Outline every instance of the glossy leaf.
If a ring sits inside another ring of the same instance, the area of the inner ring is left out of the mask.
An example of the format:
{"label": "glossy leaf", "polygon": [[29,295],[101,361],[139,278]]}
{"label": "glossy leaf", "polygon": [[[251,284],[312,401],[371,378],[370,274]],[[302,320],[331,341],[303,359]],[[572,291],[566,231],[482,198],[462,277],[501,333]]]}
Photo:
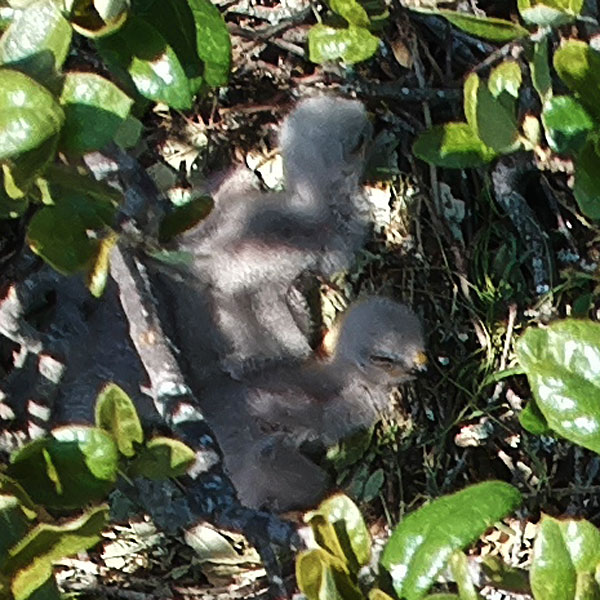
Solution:
{"label": "glossy leaf", "polygon": [[164,216],[160,224],[159,233],[159,238],[161,242],[167,242],[179,234],[193,227],[210,213],[214,206],[214,202],[212,198],[208,196],[202,196],[180,206],[174,207],[172,211]]}
{"label": "glossy leaf", "polygon": [[552,94],[552,82],[549,65],[548,50],[548,36],[544,36],[541,40],[535,43],[533,53],[533,59],[530,63],[530,69],[532,82],[543,104],[551,98]]}
{"label": "glossy leaf", "polygon": [[521,496],[515,488],[503,482],[491,481],[469,487],[459,492],[435,500],[426,506],[407,516],[395,529],[383,552],[381,563],[389,573],[397,595],[408,600],[418,600],[423,598],[454,552],[463,549],[472,543],[494,523],[512,512],[521,503]]}
{"label": "glossy leaf", "polygon": [[575,93],[580,101],[596,119],[600,119],[600,53],[590,47],[587,43],[575,40],[569,40],[560,47],[554,54],[553,60],[554,66],[558,74],[571,91]]}
{"label": "glossy leaf", "polygon": [[351,499],[342,494],[336,494],[321,503],[317,509],[308,513],[305,517],[306,522],[311,526],[316,542],[323,548],[344,562],[352,573],[357,573],[358,569],[369,562],[371,551],[371,540],[369,532],[358,508]]}
{"label": "glossy leaf", "polygon": [[196,45],[198,54],[204,63],[204,79],[209,86],[214,87],[226,85],[229,75],[231,59],[231,41],[227,27],[219,10],[210,0],[187,0],[193,13],[196,30]]}
{"label": "glossy leaf", "polygon": [[516,60],[504,60],[491,70],[488,80],[488,89],[495,98],[499,97],[502,93],[506,93],[515,98],[519,97],[519,91],[522,81],[522,75],[520,66]]}
{"label": "glossy leaf", "polygon": [[78,153],[82,153],[101,149],[112,140],[119,127],[128,115],[134,101],[110,81],[94,73],[72,72],[65,75],[63,86],[59,101],[63,108],[65,115],[65,123],[62,131],[61,146],[66,151]]}
{"label": "glossy leaf", "polygon": [[344,563],[338,558],[319,548],[302,552],[298,556],[296,560],[296,577],[300,590],[304,593],[308,600],[363,600],[363,596],[353,582]]}
{"label": "glossy leaf", "polygon": [[555,27],[574,21],[581,12],[583,4],[583,0],[545,0],[541,1],[535,0],[517,0],[518,8],[522,18],[528,24],[533,25]]}
{"label": "glossy leaf", "polygon": [[537,406],[534,400],[531,400],[522,410],[519,415],[519,422],[524,429],[535,435],[545,435],[551,432],[547,422],[543,415]]}
{"label": "glossy leaf", "polygon": [[20,156],[41,146],[45,142],[50,141],[56,138],[63,124],[64,116],[62,109],[48,90],[29,77],[17,71],[6,69],[0,69],[0,137],[2,141],[0,148],[0,160]]}
{"label": "glossy leaf", "polygon": [[187,0],[170,0],[167,11],[162,0],[135,0],[134,7],[135,13],[146,21],[156,29],[173,49],[182,65],[188,79],[192,95],[198,92],[203,82],[203,65],[198,54],[194,15]]}
{"label": "glossy leaf", "polygon": [[65,0],[65,8],[69,12],[71,24],[76,31],[82,35],[92,38],[96,38],[112,34],[120,28],[124,23],[127,17],[130,4],[129,0],[94,0],[91,2],[88,0]]}
{"label": "glossy leaf", "polygon": [[576,152],[584,145],[589,131],[593,130],[594,122],[583,106],[571,96],[553,96],[546,104],[542,113],[542,120],[545,130],[546,138],[551,149],[558,153]]}
{"label": "glossy leaf", "polygon": [[168,45],[163,36],[149,23],[138,17],[130,16],[124,26],[111,36],[102,38],[96,42],[100,53],[110,66],[127,72],[136,88],[141,95],[151,100],[164,103],[173,108],[185,110],[191,108],[192,98],[188,79],[182,66],[172,47]]}
{"label": "glossy leaf", "polygon": [[11,551],[11,557],[5,564],[3,569],[4,573],[15,573],[11,587],[15,600],[25,600],[45,584],[52,574],[53,563],[62,558],[89,549],[98,543],[101,538],[101,532],[108,522],[108,509],[105,505],[88,511],[79,518],[56,525],[42,523],[37,526],[15,547]]}
{"label": "glossy leaf", "polygon": [[575,162],[575,178],[573,191],[575,198],[582,213],[589,218],[594,219],[600,219],[600,155],[596,141],[589,139],[577,156]]}
{"label": "glossy leaf", "polygon": [[436,11],[426,11],[442,16],[455,26],[472,35],[493,41],[500,42],[504,42],[525,37],[529,35],[529,31],[518,24],[507,20],[491,17],[483,17],[455,11],[447,10],[438,10]]}
{"label": "glossy leaf", "polygon": [[419,158],[434,165],[451,168],[465,168],[482,166],[490,162],[495,158],[496,154],[493,150],[484,144],[467,123],[446,123],[448,124],[435,126],[419,135],[413,145],[413,152]]}
{"label": "glossy leaf", "polygon": [[351,26],[345,29],[338,29],[321,24],[316,24],[308,32],[309,57],[312,62],[321,63],[328,61],[339,60],[347,64],[351,64],[369,59],[375,54],[379,45],[379,39],[370,33],[366,28]]}
{"label": "glossy leaf", "polygon": [[40,82],[45,84],[52,83],[63,64],[70,48],[72,31],[68,22],[62,15],[56,2],[52,0],[39,0],[32,3],[17,16],[0,38],[0,64],[23,72]]}
{"label": "glossy leaf", "polygon": [[129,468],[129,475],[134,476],[141,476],[155,480],[160,480],[184,475],[195,460],[195,454],[193,450],[183,443],[175,439],[164,437],[155,437],[146,444],[139,452],[135,460]]}
{"label": "glossy leaf", "polygon": [[67,426],[53,430],[50,436],[32,442],[11,456],[8,474],[20,483],[34,501],[52,508],[80,508],[91,502],[103,500],[113,487],[116,480],[118,461],[118,452],[115,444],[110,436],[98,428],[83,426]]}
{"label": "glossy leaf", "polygon": [[370,20],[365,9],[355,0],[330,0],[329,4],[332,11],[341,16],[351,25],[368,28],[370,24]]}
{"label": "glossy leaf", "polygon": [[519,362],[526,372],[536,403],[551,429],[567,439],[596,452],[600,452],[600,369],[600,324],[584,320],[567,319],[555,322],[546,328],[529,327],[517,342],[516,350]]}
{"label": "glossy leaf", "polygon": [[27,240],[32,250],[39,255],[55,269],[64,274],[72,274],[91,266],[100,247],[100,239],[105,229],[111,225],[114,214],[114,207],[109,203],[90,198],[80,193],[67,192],[58,194],[57,205],[43,207],[35,213],[30,222],[27,233]]}
{"label": "glossy leaf", "polygon": [[[591,600],[600,593],[597,583],[591,578],[600,560],[600,533],[590,522],[583,520],[557,520],[543,515],[534,544],[530,577],[532,590],[536,599],[573,600],[586,598]],[[581,595],[582,587],[589,593],[585,596]]]}
{"label": "glossy leaf", "polygon": [[114,383],[109,383],[101,390],[96,401],[95,412],[95,418],[96,426],[106,431],[113,436],[121,453],[129,458],[135,454],[134,443],[142,444],[143,440],[143,431],[136,408],[131,399],[124,390]]}
{"label": "glossy leaf", "polygon": [[19,501],[15,496],[0,494],[0,530],[3,533],[0,537],[0,566],[2,566],[8,555],[9,550],[22,538],[29,528],[30,524],[30,519],[23,509]]}
{"label": "glossy leaf", "polygon": [[[465,82],[464,89],[464,109],[468,124],[483,144],[498,153],[506,153],[515,150],[518,145],[518,132],[516,116],[516,100],[512,95],[504,94],[497,98],[483,82],[476,73],[472,73]],[[507,83],[498,76],[492,84],[495,91]]]}

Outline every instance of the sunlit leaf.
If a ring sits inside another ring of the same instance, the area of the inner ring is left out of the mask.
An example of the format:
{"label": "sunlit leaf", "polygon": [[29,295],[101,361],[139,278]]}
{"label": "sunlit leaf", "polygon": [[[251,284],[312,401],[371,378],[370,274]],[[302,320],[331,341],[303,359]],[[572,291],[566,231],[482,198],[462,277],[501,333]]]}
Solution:
{"label": "sunlit leaf", "polygon": [[551,429],[572,442],[600,453],[600,368],[600,324],[584,320],[567,319],[555,322],[545,328],[529,327],[518,341],[516,348],[519,362],[526,372],[537,405]]}
{"label": "sunlit leaf", "polygon": [[60,131],[64,120],[64,115],[62,109],[48,90],[26,75],[17,71],[6,69],[0,69],[0,137],[2,141],[0,148],[0,159],[17,157],[38,148],[45,142],[55,139]]}
{"label": "sunlit leaf", "polygon": [[72,31],[68,22],[62,15],[56,2],[52,0],[39,0],[32,3],[16,17],[0,39],[0,64],[23,72],[40,82],[46,84],[52,84],[67,56],[70,47]]}
{"label": "sunlit leaf", "polygon": [[60,142],[63,149],[72,152],[81,153],[101,149],[112,140],[119,127],[129,113],[133,100],[111,82],[95,73],[72,72],[65,75],[62,91],[59,99],[65,114],[65,121]]}
{"label": "sunlit leaf", "polygon": [[[532,590],[536,599],[551,598],[555,600],[573,600],[586,598],[592,600],[600,595],[600,589],[592,577],[600,560],[600,531],[586,520],[557,520],[545,515],[542,518],[534,544],[530,575]],[[581,595],[581,587],[585,588],[587,595]]]}
{"label": "sunlit leaf", "polygon": [[352,26],[343,29],[339,29],[316,23],[310,30],[308,35],[309,55],[311,61],[317,63],[335,60],[340,60],[348,64],[364,61],[372,57],[378,49],[379,39],[370,33],[367,28]]}
{"label": "sunlit leaf", "polygon": [[482,142],[467,123],[447,123],[447,124],[435,126],[419,135],[413,145],[413,152],[419,158],[425,161],[438,166],[452,168],[465,168],[482,166],[490,162],[496,157],[496,153]]}
{"label": "sunlit leaf", "polygon": [[125,456],[130,457],[135,454],[134,443],[141,444],[143,440],[143,433],[141,423],[134,404],[129,396],[117,385],[112,383],[105,386],[100,392],[96,401],[95,414],[96,425],[111,434],[116,441],[120,452]]}
{"label": "sunlit leaf", "polygon": [[460,492],[437,499],[406,517],[395,529],[384,550],[381,562],[391,576],[394,588],[398,596],[407,600],[421,600],[455,551],[463,549],[472,543],[494,523],[512,512],[521,503],[521,497],[517,489],[500,481],[490,481],[468,487]]}
{"label": "sunlit leaf", "polygon": [[191,108],[192,98],[189,82],[184,70],[174,50],[154,27],[139,17],[130,16],[125,24],[115,34],[97,40],[98,49],[109,65],[127,72],[139,93],[150,100],[164,103],[173,108],[185,110]]}
{"label": "sunlit leaf", "polygon": [[571,96],[553,96],[545,105],[542,114],[542,121],[544,125],[546,138],[551,149],[558,153],[575,152],[581,149],[586,140],[589,131],[593,130],[594,122],[583,106]]}

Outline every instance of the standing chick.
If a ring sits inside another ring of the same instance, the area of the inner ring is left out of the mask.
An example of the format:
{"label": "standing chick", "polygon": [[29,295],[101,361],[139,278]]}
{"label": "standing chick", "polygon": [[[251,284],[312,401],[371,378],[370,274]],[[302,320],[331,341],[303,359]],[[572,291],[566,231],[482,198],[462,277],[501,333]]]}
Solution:
{"label": "standing chick", "polygon": [[369,210],[360,187],[360,179],[365,165],[365,147],[372,130],[363,105],[357,101],[328,97],[319,97],[301,101],[284,122],[280,137],[285,173],[285,191],[280,193],[245,193],[216,196],[217,206],[206,220],[176,240],[176,249],[191,254],[192,264],[177,276],[156,273],[155,281],[158,293],[169,310],[170,336],[182,351],[183,369],[194,386],[201,387],[217,366],[235,377],[240,377],[268,362],[291,357],[306,357],[312,352],[301,323],[303,308],[298,306],[295,284],[300,277],[308,273],[327,277],[350,266],[355,253],[364,244],[369,228]]}
{"label": "standing chick", "polygon": [[360,429],[366,429],[375,423],[387,405],[392,387],[411,378],[414,372],[424,365],[424,343],[421,325],[415,314],[406,306],[382,297],[371,297],[353,304],[342,317],[334,352],[329,360],[321,361],[314,358],[269,369],[242,382],[237,382],[225,377],[212,382],[201,397],[202,410],[217,438],[224,455],[224,464],[243,504],[256,508],[266,507],[279,512],[315,506],[326,493],[330,484],[328,474],[303,453],[303,446],[331,446]]}

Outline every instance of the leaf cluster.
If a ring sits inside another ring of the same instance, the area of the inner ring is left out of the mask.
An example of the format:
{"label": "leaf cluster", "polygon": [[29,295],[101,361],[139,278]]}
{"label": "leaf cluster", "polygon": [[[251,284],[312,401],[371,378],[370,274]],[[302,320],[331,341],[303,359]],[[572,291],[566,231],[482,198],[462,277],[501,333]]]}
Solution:
{"label": "leaf cluster", "polygon": [[[594,219],[600,217],[599,186],[600,153],[598,147],[600,128],[600,112],[598,108],[600,93],[600,53],[585,41],[566,39],[554,50],[551,43],[557,28],[582,18],[583,1],[579,0],[546,0],[542,2],[519,0],[518,9],[525,26],[501,19],[468,15],[448,10],[424,11],[442,16],[454,25],[472,35],[498,42],[513,42],[523,47],[531,83],[538,95],[541,109],[536,113],[519,114],[519,101],[523,88],[523,75],[520,64],[512,59],[505,59],[494,67],[486,80],[473,71],[463,84],[465,122],[454,122],[434,126],[418,136],[413,146],[414,154],[429,163],[448,168],[466,168],[486,165],[499,156],[522,150],[532,150],[542,157],[546,152],[542,144],[544,140],[551,152],[572,159],[574,173],[574,196],[583,214]],[[559,80],[553,80],[551,65]],[[568,93],[555,93],[556,87]]]}
{"label": "leaf cluster", "polygon": [[[70,425],[54,429],[46,436],[33,441],[14,453],[4,473],[0,473],[0,521],[3,525],[0,540],[0,598],[23,600],[41,594],[49,598],[58,598],[59,594],[53,577],[52,566],[57,559],[91,548],[100,540],[100,534],[108,522],[108,507],[103,503],[116,484],[118,476],[164,479],[183,475],[196,458],[193,450],[177,440],[158,436],[145,441],[137,412],[129,396],[116,384],[108,384],[97,397],[95,426]],[[73,511],[80,513],[73,517]]]}
{"label": "leaf cluster", "polygon": [[[465,550],[496,522],[511,514],[521,504],[521,496],[515,488],[503,482],[487,481],[437,499],[406,517],[395,529],[385,546],[379,562],[379,573],[374,585],[360,585],[360,572],[371,561],[371,538],[359,510],[346,496],[338,495],[323,502],[317,510],[308,514],[306,518],[313,531],[317,547],[299,554],[296,564],[297,579],[301,590],[309,600],[422,600],[478,600],[482,598],[471,575]],[[504,590],[531,594],[535,600],[593,600],[600,597],[600,531],[586,520],[558,519],[543,515],[538,527],[529,574],[522,570],[510,567],[496,558],[488,558],[481,564],[487,583]],[[429,593],[444,570],[448,570],[457,588],[457,593]]]}
{"label": "leaf cluster", "polygon": [[[11,219],[27,216],[29,206],[38,207],[26,228],[30,248],[63,275],[86,271],[91,292],[100,296],[106,281],[109,249],[116,243],[116,215],[122,196],[113,189],[96,182],[87,170],[81,158],[85,153],[100,150],[113,140],[126,147],[135,143],[142,124],[133,116],[141,114],[150,101],[163,103],[174,109],[190,110],[195,96],[207,89],[225,84],[229,74],[231,47],[229,35],[219,10],[208,0],[128,1],[124,0],[36,0],[25,2],[7,0],[9,5],[0,24],[0,129],[0,218]],[[110,78],[99,75],[91,64],[63,72],[66,59],[76,46],[77,36],[88,37],[97,55],[108,67]]]}

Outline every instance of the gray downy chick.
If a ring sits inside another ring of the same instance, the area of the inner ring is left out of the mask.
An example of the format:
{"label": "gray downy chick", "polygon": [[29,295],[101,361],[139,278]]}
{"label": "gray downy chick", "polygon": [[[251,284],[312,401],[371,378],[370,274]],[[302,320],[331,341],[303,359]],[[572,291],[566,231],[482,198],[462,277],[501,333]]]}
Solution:
{"label": "gray downy chick", "polygon": [[182,358],[193,385],[199,385],[215,373],[214,364],[237,378],[273,360],[307,356],[312,352],[307,338],[305,310],[294,284],[306,273],[327,277],[350,266],[356,251],[364,244],[370,224],[368,205],[359,185],[365,162],[365,147],[372,129],[363,105],[357,101],[328,97],[319,97],[301,101],[283,123],[280,138],[285,170],[285,191],[280,193],[241,192],[236,194],[226,185],[227,193],[217,195],[215,208],[209,217],[197,227],[179,237],[175,248],[192,256],[191,266],[176,275],[156,277],[159,295],[169,309],[170,335],[186,356]]}
{"label": "gray downy chick", "polygon": [[201,397],[203,412],[216,436],[224,455],[224,463],[242,503],[252,508],[265,508],[281,512],[315,506],[331,488],[328,474],[302,451],[307,447],[329,447],[359,430],[368,428],[376,422],[389,402],[389,393],[392,387],[411,378],[425,363],[422,327],[416,315],[406,306],[382,297],[370,297],[352,305],[342,317],[333,354],[328,360],[310,359],[272,368],[239,383],[227,378],[214,381]]}

